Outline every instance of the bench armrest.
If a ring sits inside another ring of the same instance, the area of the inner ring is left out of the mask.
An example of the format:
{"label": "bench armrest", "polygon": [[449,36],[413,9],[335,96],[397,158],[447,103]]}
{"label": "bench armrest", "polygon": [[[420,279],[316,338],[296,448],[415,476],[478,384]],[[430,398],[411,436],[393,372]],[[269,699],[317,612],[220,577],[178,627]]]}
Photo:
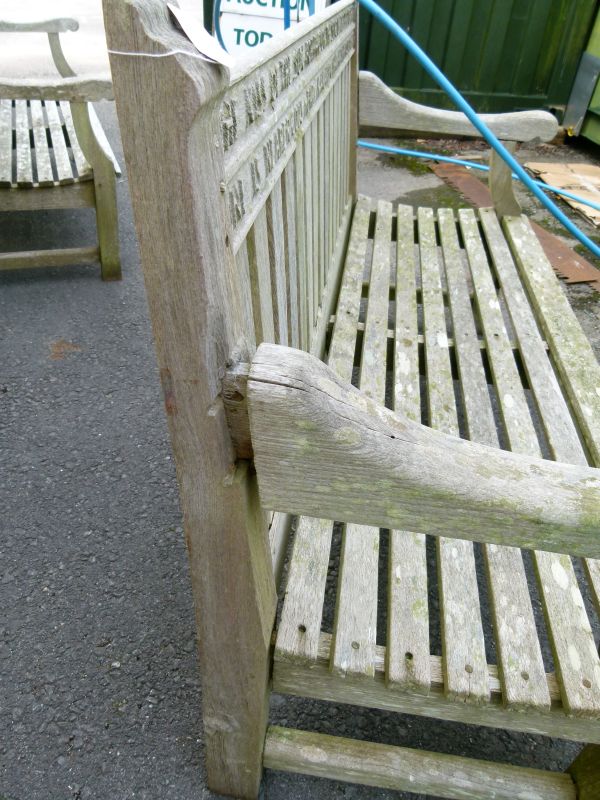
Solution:
{"label": "bench armrest", "polygon": [[69,31],[77,31],[79,27],[78,21],[73,18],[63,17],[37,21],[32,21],[28,22],[4,20],[0,20],[0,33],[30,32],[57,33],[61,33]]}
{"label": "bench armrest", "polygon": [[315,517],[393,529],[419,531],[449,537],[599,558],[600,554],[600,470],[527,457],[442,434],[383,407],[341,379],[321,361],[301,351],[263,343],[254,356],[247,382],[247,400],[252,446],[262,505],[266,508]]}
{"label": "bench armrest", "polygon": [[[399,96],[388,87],[373,73],[361,71],[359,75],[359,123],[362,128],[392,129],[457,136],[481,137],[480,133],[469,121],[462,112],[441,110],[415,103]],[[558,130],[558,122],[552,114],[542,111],[525,111],[513,113],[481,114],[481,118],[499,139],[520,142],[526,142],[537,138],[543,141],[548,141],[554,138]]]}
{"label": "bench armrest", "polygon": [[72,77],[52,79],[22,79],[0,80],[0,96],[4,99],[37,99],[60,100],[75,102],[92,102],[105,99],[110,100],[114,99],[112,83],[109,74],[104,73],[83,77]]}

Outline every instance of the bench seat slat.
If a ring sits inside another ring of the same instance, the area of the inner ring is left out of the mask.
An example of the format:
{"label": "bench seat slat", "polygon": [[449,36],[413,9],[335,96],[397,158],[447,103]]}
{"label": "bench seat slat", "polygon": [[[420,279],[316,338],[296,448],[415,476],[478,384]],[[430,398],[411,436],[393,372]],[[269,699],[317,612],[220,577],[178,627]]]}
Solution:
{"label": "bench seat slat", "polygon": [[17,175],[16,178],[18,186],[26,187],[30,187],[34,185],[33,177],[32,154],[30,142],[30,127],[28,117],[27,101],[17,101],[15,105],[16,156]]}
{"label": "bench seat slat", "polygon": [[[571,560],[568,556],[536,552],[533,556],[549,635],[565,708],[572,713],[595,713],[598,707],[597,664],[598,660],[593,644],[593,635]],[[500,323],[497,318],[491,327],[496,344],[490,351],[491,367],[497,387],[500,407],[506,426],[507,435],[513,451],[531,455],[541,455],[540,445],[530,415],[522,411],[517,422],[512,413],[515,406],[526,407],[527,402],[507,335],[497,336]],[[485,331],[487,316],[497,316],[502,313],[488,269],[475,270],[473,260],[471,266],[474,275],[479,307]],[[543,382],[551,383],[551,378],[543,372],[543,367],[539,365],[533,373],[542,395],[549,393],[547,387],[544,391]],[[525,330],[523,317],[515,313],[514,318],[519,326],[517,338],[535,339],[535,330]],[[497,249],[497,240],[491,236],[487,244],[497,255],[498,263],[503,256]],[[486,340],[490,346],[490,334],[486,331]],[[494,231],[488,219],[487,229]],[[530,680],[529,670],[525,668],[524,672]],[[468,212],[461,212],[461,217],[466,218]],[[542,347],[540,338],[537,351]],[[496,297],[496,308],[492,298]],[[585,682],[591,682],[587,688]]]}
{"label": "bench seat slat", "polygon": [[[465,702],[481,703],[489,699],[485,645],[481,615],[473,544],[468,541],[440,537],[436,540],[438,563],[443,660],[447,695]],[[433,214],[432,209],[418,208],[418,219],[427,384],[430,422],[432,427],[458,437],[459,429],[448,343],[448,334],[444,308]]]}
{"label": "bench seat slat", "polygon": [[40,100],[30,100],[30,107],[35,150],[35,156],[37,176],[37,183],[41,186],[47,186],[54,184],[54,178],[47,137],[46,123],[44,118],[43,107]]}
{"label": "bench seat slat", "polygon": [[89,179],[92,175],[92,169],[84,155],[76,135],[70,104],[66,102],[60,102],[58,105],[67,130],[69,142],[77,170],[77,179],[82,180]]}
{"label": "bench seat slat", "polygon": [[52,151],[57,172],[57,178],[59,183],[72,183],[75,179],[70,159],[58,110],[58,105],[56,101],[46,101],[44,102],[52,144]]}
{"label": "bench seat slat", "polygon": [[[548,627],[550,631],[557,675],[562,689],[564,706],[573,714],[600,712],[600,660],[597,653],[593,633],[571,558],[554,554],[535,552],[534,557]],[[508,305],[518,339],[524,343],[520,350],[554,456],[561,461],[583,464],[587,463],[580,442],[564,400],[554,400],[553,392],[557,382],[547,358],[541,359],[541,338],[530,312],[512,260],[497,225],[489,212],[483,212],[482,219],[499,276],[503,284]],[[552,272],[552,284],[557,292],[562,292],[557,280]],[[595,363],[593,372],[598,376],[600,371]],[[538,363],[533,363],[537,355]]]}
{"label": "bench seat slat", "polygon": [[[390,536],[388,582],[388,617],[386,659],[386,681],[390,689],[407,689],[428,694],[431,685],[429,627],[429,610],[426,547],[426,536],[417,532],[391,530]],[[394,333],[394,383],[393,398],[394,408],[415,421],[421,420],[416,279],[413,210],[410,206],[399,206],[397,210],[396,303]]]}
{"label": "bench seat slat", "polygon": [[589,343],[535,235],[525,220],[519,217],[505,219],[505,231],[539,325],[550,348],[554,363],[595,465],[600,464],[600,368]]}
{"label": "bench seat slat", "polygon": [[13,144],[12,139],[13,135],[12,130],[12,100],[1,99],[0,102],[0,186],[4,187],[12,185],[12,164]]}
{"label": "bench seat slat", "polygon": [[[487,545],[483,548],[488,577],[491,605],[505,703],[509,708],[522,709],[530,707],[548,708],[550,704],[543,660],[522,555],[518,549]],[[493,342],[491,366],[495,373],[499,391],[519,398],[520,413],[525,413],[526,406],[516,374],[508,336],[502,322],[498,300],[490,275],[475,216],[471,210],[460,210],[459,216],[484,331]],[[483,444],[499,446],[497,430],[492,414],[481,358],[477,356],[475,342],[468,351],[464,334],[475,325],[472,314],[470,327],[464,314],[454,319],[458,299],[447,260],[446,265],[458,360],[470,438]],[[474,363],[480,364],[478,386],[469,387],[468,374],[474,372]],[[506,418],[512,431],[513,417],[509,403]],[[525,427],[521,434],[530,436],[533,445],[535,432]],[[463,303],[470,305],[465,284]]]}
{"label": "bench seat slat", "polygon": [[[317,660],[317,656],[333,524],[326,520],[313,520],[301,517],[298,523],[286,589],[286,601],[282,610],[275,650],[275,658],[303,663]],[[334,329],[329,354],[329,363],[344,380],[351,381],[365,261],[368,230],[370,214],[368,201],[364,198],[359,200],[355,209],[351,236],[347,254],[338,307],[343,310]]]}
{"label": "bench seat slat", "polygon": [[[343,537],[331,666],[334,672],[340,674],[362,674],[374,677],[374,652],[377,628],[378,572],[380,529],[347,524]],[[359,380],[359,385],[366,394],[381,403],[385,403],[387,338],[390,274],[390,252],[392,217],[392,205],[381,200],[377,206],[375,232]]]}

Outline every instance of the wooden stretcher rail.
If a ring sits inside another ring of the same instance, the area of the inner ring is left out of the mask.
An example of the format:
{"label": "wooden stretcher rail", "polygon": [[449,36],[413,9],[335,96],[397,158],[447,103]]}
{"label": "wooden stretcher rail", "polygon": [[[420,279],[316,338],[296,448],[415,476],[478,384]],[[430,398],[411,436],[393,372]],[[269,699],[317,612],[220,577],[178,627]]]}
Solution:
{"label": "wooden stretcher rail", "polygon": [[572,778],[568,774],[524,768],[448,755],[349,739],[322,734],[271,726],[267,731],[264,760],[268,768],[295,772],[395,790],[433,794],[442,798],[469,798],[476,797],[480,800],[514,800],[518,798],[537,800],[576,800],[577,794]]}

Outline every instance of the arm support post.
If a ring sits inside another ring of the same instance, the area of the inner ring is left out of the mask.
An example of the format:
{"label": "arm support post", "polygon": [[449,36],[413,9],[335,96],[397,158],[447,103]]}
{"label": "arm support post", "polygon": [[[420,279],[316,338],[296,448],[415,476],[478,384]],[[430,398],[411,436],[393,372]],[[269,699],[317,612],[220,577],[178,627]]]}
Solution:
{"label": "arm support post", "polygon": [[325,364],[304,352],[265,343],[258,348],[250,369],[247,392],[251,436],[262,506],[276,510],[393,529],[418,530],[436,535],[600,558],[600,470],[530,458],[442,434],[383,407],[337,377]]}

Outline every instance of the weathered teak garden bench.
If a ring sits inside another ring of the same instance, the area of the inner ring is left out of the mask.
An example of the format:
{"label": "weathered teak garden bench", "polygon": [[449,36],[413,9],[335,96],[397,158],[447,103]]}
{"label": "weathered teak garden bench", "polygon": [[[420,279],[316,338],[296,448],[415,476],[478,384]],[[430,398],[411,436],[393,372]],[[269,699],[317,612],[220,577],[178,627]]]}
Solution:
{"label": "weathered teak garden bench", "polygon": [[112,280],[121,278],[115,175],[116,160],[93,108],[90,103],[102,99],[112,99],[112,86],[109,74],[78,79],[66,60],[60,42],[60,33],[79,29],[77,19],[59,18],[35,22],[18,23],[0,20],[0,33],[47,32],[52,57],[60,77],[56,79],[0,79],[0,211],[13,211],[91,207],[95,208],[98,236],[98,245],[0,253],[0,270],[100,262],[103,280]]}
{"label": "weathered teak garden bench", "polygon": [[[263,765],[451,798],[565,800],[600,797],[600,666],[592,626],[600,598],[600,472],[588,466],[600,463],[600,373],[595,358],[526,219],[516,215],[499,222],[494,211],[412,209],[355,196],[357,114],[356,5],[344,0],[270,43],[230,72],[205,61],[172,22],[163,0],[104,0],[114,84],[163,389],[177,466],[197,611],[203,679],[205,741],[209,786],[220,793],[255,798]],[[528,769],[267,726],[268,690],[589,743],[566,774]],[[440,608],[441,652],[431,647],[426,535],[433,537]],[[299,514],[280,612],[276,608],[289,514]],[[482,608],[490,608],[497,663],[488,663]],[[323,601],[334,580],[337,597],[332,625]],[[331,520],[345,523],[339,560],[334,546],[338,533]],[[476,558],[485,563],[485,577],[478,583]],[[544,662],[545,641],[551,643],[552,659]],[[382,586],[388,602],[377,613]],[[538,597],[545,619],[535,618]]]}

